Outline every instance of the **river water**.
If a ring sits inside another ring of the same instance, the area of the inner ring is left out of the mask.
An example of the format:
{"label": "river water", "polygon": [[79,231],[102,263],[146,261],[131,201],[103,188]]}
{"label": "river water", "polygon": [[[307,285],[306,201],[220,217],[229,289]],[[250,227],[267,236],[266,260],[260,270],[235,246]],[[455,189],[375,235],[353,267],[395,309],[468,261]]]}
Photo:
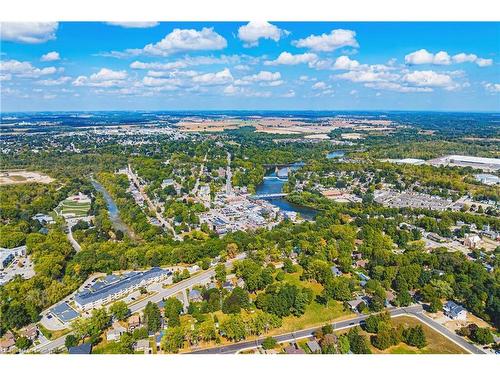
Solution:
{"label": "river water", "polygon": [[102,193],[107,205],[109,216],[112,223],[114,229],[122,231],[125,234],[132,236],[132,233],[130,229],[121,219],[119,215],[119,210],[116,204],[110,195],[104,187],[98,182],[92,179],[91,182],[95,189],[101,193]]}
{"label": "river water", "polygon": [[[265,178],[263,182],[256,187],[256,194],[271,194],[282,193],[283,185],[287,182],[287,178],[276,178],[277,174],[274,169],[271,169],[266,173],[266,177],[272,177],[270,178]],[[291,211],[299,213],[302,218],[308,220],[314,220],[317,214],[317,210],[288,202],[285,198],[268,199],[271,203],[284,211]],[[298,169],[305,164],[302,162],[297,162],[281,169],[278,172],[279,176],[283,174],[284,170],[288,168],[290,172]],[[335,151],[326,155],[326,159],[342,158],[346,152],[341,151]]]}

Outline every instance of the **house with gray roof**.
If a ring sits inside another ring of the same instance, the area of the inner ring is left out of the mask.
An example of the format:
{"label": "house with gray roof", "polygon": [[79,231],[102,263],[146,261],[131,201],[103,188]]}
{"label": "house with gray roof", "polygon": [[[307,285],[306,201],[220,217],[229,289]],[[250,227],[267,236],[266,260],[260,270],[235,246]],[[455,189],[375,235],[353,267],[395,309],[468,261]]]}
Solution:
{"label": "house with gray roof", "polygon": [[444,314],[448,317],[454,320],[466,320],[467,312],[467,311],[463,306],[459,305],[452,301],[448,301],[443,307]]}

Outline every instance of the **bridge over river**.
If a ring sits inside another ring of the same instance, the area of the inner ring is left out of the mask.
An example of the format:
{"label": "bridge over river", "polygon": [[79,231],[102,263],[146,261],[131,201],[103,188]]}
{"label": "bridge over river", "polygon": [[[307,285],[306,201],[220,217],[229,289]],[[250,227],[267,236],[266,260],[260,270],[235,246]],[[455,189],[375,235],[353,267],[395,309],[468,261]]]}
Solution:
{"label": "bridge over river", "polygon": [[256,194],[249,197],[252,199],[267,199],[280,198],[284,197],[288,195],[288,193],[269,193],[267,194]]}

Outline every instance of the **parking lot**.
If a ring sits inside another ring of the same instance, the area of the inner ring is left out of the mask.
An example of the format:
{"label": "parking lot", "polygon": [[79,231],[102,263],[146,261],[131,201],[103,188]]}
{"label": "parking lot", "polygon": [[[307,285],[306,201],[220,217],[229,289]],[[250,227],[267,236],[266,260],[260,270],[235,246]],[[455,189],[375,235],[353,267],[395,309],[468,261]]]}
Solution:
{"label": "parking lot", "polygon": [[17,275],[21,275],[23,278],[28,279],[34,276],[35,274],[33,263],[28,257],[16,257],[10,265],[6,268],[0,271],[0,285],[5,284]]}

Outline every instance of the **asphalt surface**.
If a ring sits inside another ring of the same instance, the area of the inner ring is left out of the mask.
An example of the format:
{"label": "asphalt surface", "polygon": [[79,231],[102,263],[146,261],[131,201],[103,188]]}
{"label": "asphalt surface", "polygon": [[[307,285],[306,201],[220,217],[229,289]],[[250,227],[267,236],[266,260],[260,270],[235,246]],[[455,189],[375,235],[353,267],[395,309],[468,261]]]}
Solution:
{"label": "asphalt surface", "polygon": [[[414,306],[403,308],[396,308],[388,311],[392,317],[403,315],[409,315],[415,317],[439,332],[449,339],[469,352],[475,354],[485,354],[485,353],[459,336],[450,331],[423,314],[423,310],[421,305],[412,305]],[[194,351],[188,354],[235,354],[243,350],[253,349],[261,345],[264,339],[248,341],[218,347]],[[278,343],[288,342],[306,338],[312,337],[314,333],[319,327],[315,327],[274,336]],[[360,315],[354,318],[338,322],[332,324],[333,330],[340,330],[358,325],[370,315]]]}

